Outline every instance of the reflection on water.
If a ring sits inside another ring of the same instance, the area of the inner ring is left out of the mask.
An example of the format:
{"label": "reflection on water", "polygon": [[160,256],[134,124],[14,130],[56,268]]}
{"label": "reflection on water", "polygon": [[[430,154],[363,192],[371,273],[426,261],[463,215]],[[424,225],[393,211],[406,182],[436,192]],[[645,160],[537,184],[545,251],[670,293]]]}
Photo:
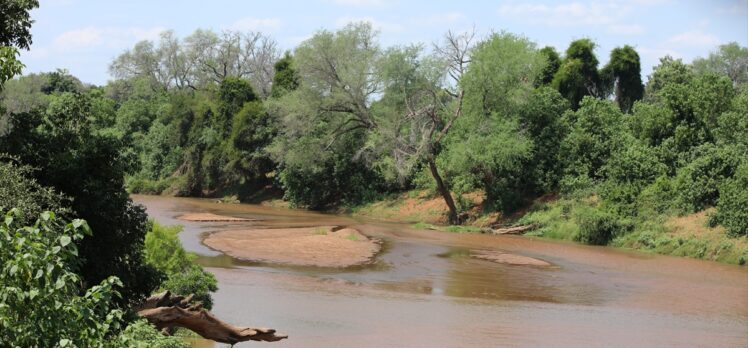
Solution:
{"label": "reflection on water", "polygon": [[[616,251],[612,249],[542,241],[527,238],[453,234],[431,231],[415,231],[404,225],[358,220],[347,217],[248,205],[218,204],[206,200],[137,196],[135,200],[147,206],[149,215],[166,224],[180,223],[186,227],[180,237],[187,250],[199,253],[198,262],[215,274],[219,282],[219,290],[214,297],[214,312],[223,319],[238,325],[259,325],[278,328],[291,338],[271,345],[283,347],[372,347],[395,346],[411,347],[512,346],[694,346],[748,346],[748,274],[747,269],[713,263]],[[351,226],[384,241],[384,248],[374,264],[338,269],[276,265],[237,260],[203,246],[200,242],[203,233],[247,226],[266,227],[337,225]],[[550,261],[553,267],[513,266],[471,258],[469,253],[475,249],[505,251]],[[174,217],[189,212],[205,212],[258,219],[248,224],[180,222]],[[193,347],[213,347],[209,341],[193,340]]]}

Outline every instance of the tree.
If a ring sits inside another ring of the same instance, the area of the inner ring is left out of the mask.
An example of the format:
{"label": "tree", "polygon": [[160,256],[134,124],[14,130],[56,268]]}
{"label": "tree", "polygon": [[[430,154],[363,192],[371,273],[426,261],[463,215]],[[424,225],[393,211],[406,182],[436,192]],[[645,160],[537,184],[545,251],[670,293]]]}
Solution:
{"label": "tree", "polygon": [[675,59],[668,55],[660,59],[660,64],[654,67],[652,74],[648,76],[648,81],[645,88],[645,93],[646,99],[650,101],[656,99],[659,93],[666,85],[677,84],[684,84],[689,82],[694,76],[691,67],[683,63],[681,59]]}
{"label": "tree", "polygon": [[524,128],[531,127],[536,131],[539,125],[533,124],[531,116],[526,119],[520,117],[521,111],[532,97],[534,78],[544,65],[543,57],[538,54],[534,44],[525,38],[506,33],[498,33],[477,44],[471,55],[471,62],[460,81],[464,91],[464,116],[455,121],[454,128],[448,136],[442,158],[447,164],[447,172],[463,185],[461,191],[482,188],[486,193],[488,203],[505,212],[511,211],[522,202],[523,194],[534,185],[532,181],[523,179],[533,154],[533,141]]}
{"label": "tree", "polygon": [[545,59],[545,64],[536,78],[535,83],[535,87],[545,86],[551,84],[555,75],[559,69],[561,65],[561,59],[559,55],[554,48],[550,46],[545,46],[537,52]]}
{"label": "tree", "polygon": [[567,112],[564,116],[564,120],[569,130],[560,147],[562,157],[565,161],[566,175],[580,176],[596,180],[604,179],[605,174],[602,170],[606,163],[617,150],[622,149],[626,141],[626,133],[623,113],[610,101],[595,99],[587,96],[582,102],[579,109],[575,112]]}
{"label": "tree", "polygon": [[29,12],[40,5],[38,0],[8,0],[0,2],[0,39],[0,46],[10,47],[14,46],[20,49],[29,49],[32,42],[32,37],[30,31],[31,26],[34,22],[31,18]]}
{"label": "tree", "polygon": [[298,74],[293,65],[293,58],[288,50],[282,58],[275,63],[274,67],[275,73],[273,79],[271,94],[271,97],[278,98],[290,91],[296,90],[300,83]]}
{"label": "tree", "polygon": [[736,42],[732,42],[720,46],[716,52],[711,52],[707,58],[698,58],[693,61],[693,69],[698,75],[706,72],[712,72],[728,76],[732,80],[734,87],[748,82],[748,48],[742,47]]}
{"label": "tree", "polygon": [[142,253],[147,224],[147,216],[142,206],[133,204],[124,188],[124,175],[132,170],[132,160],[124,155],[124,143],[113,134],[96,131],[93,122],[98,116],[92,114],[90,96],[64,93],[54,97],[46,111],[11,115],[11,131],[0,139],[0,152],[5,152],[18,157],[22,163],[38,168],[32,175],[42,185],[50,187],[72,199],[71,209],[79,216],[85,218],[96,233],[92,237],[79,241],[82,263],[80,270],[82,278],[89,284],[96,284],[114,274],[127,285],[122,289],[123,301],[136,301],[150,294],[159,282],[155,271],[144,263]]}
{"label": "tree", "polygon": [[639,56],[637,52],[630,46],[626,45],[622,47],[615,48],[611,53],[609,62],[602,71],[602,75],[607,77],[604,79],[612,82],[615,95],[615,100],[619,107],[624,113],[628,113],[631,109],[635,101],[639,100],[643,97],[644,89],[641,79],[641,72]]}
{"label": "tree", "polygon": [[464,89],[459,82],[467,68],[475,32],[458,34],[448,32],[442,44],[435,46],[436,55],[432,57],[420,58],[420,47],[416,46],[389,50],[381,65],[380,71],[385,88],[382,102],[383,110],[378,113],[379,132],[373,143],[379,145],[374,147],[375,153],[388,154],[386,162],[391,164],[400,176],[407,175],[418,165],[425,164],[448,208],[448,221],[454,224],[461,223],[448,180],[440,172],[437,158],[445,143],[448,135],[455,123],[463,114]]}
{"label": "tree", "polygon": [[562,63],[553,79],[552,84],[571,104],[572,109],[578,109],[581,101],[584,96],[588,96],[599,97],[605,94],[604,88],[597,69],[598,65],[598,61],[594,53],[595,43],[589,39],[581,39],[573,41],[567,49]]}
{"label": "tree", "polygon": [[[381,53],[376,42],[376,33],[368,23],[353,23],[335,32],[322,30],[298,46],[294,53],[294,66],[297,70],[300,83],[297,89],[286,93],[280,98],[270,100],[269,111],[277,118],[281,131],[271,148],[271,152],[281,168],[280,179],[288,198],[297,203],[308,202],[310,206],[319,208],[340,200],[356,201],[363,192],[357,185],[362,181],[376,182],[364,178],[369,176],[362,161],[356,161],[356,154],[366,141],[366,137],[377,125],[370,108],[373,99],[381,90],[381,84],[375,71],[376,65]],[[355,175],[359,171],[361,176]]]}
{"label": "tree", "polygon": [[141,41],[130,50],[126,50],[111,63],[109,69],[111,74],[118,79],[145,78],[154,89],[201,90],[206,89],[213,84],[219,84],[228,77],[248,79],[257,93],[262,97],[266,97],[270,94],[274,71],[273,66],[279,55],[276,42],[269,37],[258,32],[248,32],[224,31],[220,35],[210,30],[199,29],[182,41],[175,37],[173,32],[169,31],[162,33],[158,44],[150,41]]}

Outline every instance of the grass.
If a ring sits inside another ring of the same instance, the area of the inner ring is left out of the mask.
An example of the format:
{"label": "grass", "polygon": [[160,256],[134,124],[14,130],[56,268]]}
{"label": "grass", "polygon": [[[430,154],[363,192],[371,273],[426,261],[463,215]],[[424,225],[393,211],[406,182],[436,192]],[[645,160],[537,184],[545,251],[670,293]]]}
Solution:
{"label": "grass", "polygon": [[346,236],[346,239],[352,241],[358,241],[359,239],[357,235],[353,234],[348,234],[350,235]]}
{"label": "grass", "polygon": [[739,237],[735,238],[727,236],[724,227],[718,226],[713,228],[707,226],[708,214],[713,210],[709,210],[683,216],[677,216],[666,218],[661,223],[654,222],[641,226],[632,232],[613,240],[610,245],[641,250],[660,254],[689,257],[726,263],[744,265],[748,260],[748,237]]}
{"label": "grass", "polygon": [[[611,246],[637,250],[659,254],[694,258],[742,265],[748,263],[748,237],[733,238],[728,236],[722,226],[711,228],[707,226],[708,215],[712,210],[708,210],[693,214],[682,216],[660,216],[636,223],[630,232],[616,237],[607,245]],[[526,214],[516,222],[520,224],[534,224],[541,227],[525,235],[564,240],[573,240],[579,231],[579,225],[574,217],[589,209],[593,209],[597,203],[594,199],[559,199],[551,202],[537,204]]]}
{"label": "grass", "polygon": [[328,230],[325,228],[317,228],[314,230],[314,234],[317,235],[326,235],[328,234]]}
{"label": "grass", "polygon": [[536,204],[527,214],[518,219],[517,224],[526,225],[532,224],[541,227],[525,235],[565,240],[573,240],[579,230],[579,226],[573,216],[579,211],[585,209],[591,209],[592,205],[589,203],[565,199],[561,199],[556,201]]}

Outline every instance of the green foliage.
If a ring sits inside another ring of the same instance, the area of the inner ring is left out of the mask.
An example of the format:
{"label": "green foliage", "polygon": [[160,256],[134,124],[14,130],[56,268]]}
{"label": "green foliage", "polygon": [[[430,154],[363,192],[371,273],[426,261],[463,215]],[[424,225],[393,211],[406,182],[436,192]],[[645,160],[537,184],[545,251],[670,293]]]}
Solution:
{"label": "green foliage", "polygon": [[626,142],[626,132],[623,113],[611,102],[587,97],[583,100],[579,109],[575,112],[567,112],[563,117],[569,130],[561,145],[561,156],[566,162],[566,175],[587,177],[594,180],[604,178],[602,169],[613,153],[622,148]]}
{"label": "green foliage", "polygon": [[14,217],[18,224],[32,224],[36,218],[44,211],[55,211],[59,215],[66,217],[70,216],[71,212],[68,206],[70,202],[63,196],[57,193],[53,189],[42,186],[32,177],[33,169],[27,166],[20,166],[10,162],[0,161],[0,211],[7,211],[15,207],[26,214]]}
{"label": "green foliage", "polygon": [[20,74],[24,66],[17,58],[18,52],[14,47],[8,47],[0,46],[0,91],[3,91],[3,86],[5,82],[11,79],[15,76]]}
{"label": "green foliage", "polygon": [[724,75],[730,78],[734,85],[745,84],[748,80],[748,48],[742,47],[736,42],[731,42],[727,44],[720,45],[718,51],[709,54],[708,58],[701,58],[694,60],[693,65],[694,71],[699,74],[710,72]]}
{"label": "green foliage", "polygon": [[[535,45],[525,38],[506,33],[499,33],[478,44],[473,53],[471,64],[460,82],[464,90],[464,116],[455,122],[453,129],[447,138],[444,149],[439,158],[440,162],[452,184],[452,189],[459,193],[467,192],[480,188],[486,191],[488,204],[501,211],[511,211],[521,204],[523,193],[533,187],[534,183],[525,181],[525,169],[531,165],[533,154],[533,136],[543,136],[540,123],[553,120],[556,105],[541,106],[533,110],[523,110],[530,100],[534,101],[532,81],[543,64],[542,59],[535,50]],[[530,128],[532,133],[527,135],[522,128]],[[556,131],[550,127],[549,132]]]}
{"label": "green foliage", "polygon": [[4,214],[4,221],[0,226],[0,302],[0,342],[9,347],[98,347],[109,346],[106,340],[121,329],[123,312],[114,308],[112,300],[118,296],[117,289],[123,285],[117,277],[108,277],[99,284],[88,289],[81,288],[82,279],[76,274],[79,255],[77,245],[85,235],[92,235],[84,220],[74,220],[68,224],[58,221],[52,212],[42,213],[36,223],[30,226],[19,226],[18,220],[23,220],[21,211],[14,209]]}
{"label": "green foliage", "polygon": [[675,181],[675,190],[677,194],[677,203],[679,208],[686,213],[696,212],[715,205],[719,197],[719,187],[725,179],[733,176],[736,169],[745,155],[732,147],[719,147],[711,145],[704,145],[693,152],[691,161],[678,171]]}
{"label": "green foliage", "polygon": [[726,227],[730,235],[737,236],[744,236],[748,234],[748,161],[745,161],[736,169],[734,177],[726,180],[719,186],[719,197],[717,201],[717,212],[716,217],[717,221]]}
{"label": "green foliage", "polygon": [[575,217],[576,221],[579,226],[579,231],[574,237],[575,240],[586,244],[597,245],[606,245],[611,240],[617,236],[625,232],[625,225],[618,221],[618,217],[610,213],[605,212],[601,210],[592,208],[579,211]]}
{"label": "green foliage", "polygon": [[610,60],[601,73],[614,84],[615,98],[617,103],[622,111],[626,113],[630,111],[635,101],[642,99],[644,91],[644,87],[641,80],[641,71],[639,55],[631,46],[626,45],[622,47],[615,48],[610,55]]}
{"label": "green foliage", "polygon": [[152,220],[145,238],[145,246],[144,255],[147,262],[166,275],[166,280],[161,284],[161,288],[183,295],[194,294],[195,299],[203,303],[204,307],[208,309],[212,308],[212,298],[210,294],[217,290],[217,281],[213,275],[205,271],[198,265],[194,263],[194,255],[189,254],[184,250],[178,237],[182,227],[178,225],[172,226],[163,226]]}
{"label": "green foliage", "polygon": [[221,82],[218,91],[218,99],[219,101],[218,114],[214,122],[214,127],[219,130],[222,136],[226,136],[230,133],[232,117],[242,108],[245,103],[255,101],[257,97],[250,84],[249,81],[234,77],[228,77]]}
{"label": "green foliage", "polygon": [[670,56],[666,56],[660,59],[660,64],[654,67],[652,73],[649,77],[645,90],[645,95],[648,100],[656,100],[659,93],[665,86],[686,84],[694,78],[694,74],[691,67],[685,64],[679,59],[675,59]]}
{"label": "green foliage", "polygon": [[271,93],[271,97],[275,98],[279,98],[289,91],[295,90],[299,87],[300,81],[299,75],[293,65],[293,58],[289,52],[286,52],[282,58],[275,63],[274,67],[275,75],[274,74]]}
{"label": "green foliage", "polygon": [[157,284],[154,270],[143,263],[142,244],[146,229],[147,216],[141,206],[133,204],[123,186],[124,175],[132,169],[132,159],[125,156],[123,144],[115,135],[96,130],[94,120],[99,116],[92,113],[90,95],[63,93],[52,97],[48,110],[11,115],[11,131],[0,140],[0,150],[15,156],[23,163],[38,168],[31,174],[39,184],[50,187],[72,199],[71,209],[79,216],[86,219],[96,234],[79,242],[81,256],[84,261],[80,270],[83,279],[90,284],[98,283],[112,275],[121,279],[126,286],[122,289],[123,301],[135,301],[150,294]]}
{"label": "green foliage", "polygon": [[36,0],[8,0],[0,2],[0,46],[4,46],[9,47],[14,46],[18,48],[29,50],[32,40],[30,29],[34,21],[31,18],[30,11],[38,7],[40,3]]}
{"label": "green foliage", "polygon": [[535,87],[547,86],[551,84],[555,75],[559,69],[561,64],[561,59],[558,53],[554,48],[550,46],[545,46],[537,52],[542,56],[545,61],[545,64],[535,80]]}
{"label": "green foliage", "polygon": [[601,186],[599,191],[601,198],[613,206],[613,210],[624,216],[637,216],[637,200],[642,189],[660,177],[666,174],[667,167],[659,161],[655,149],[632,141],[626,146],[614,152],[603,168],[606,180]]}
{"label": "green foliage", "polygon": [[584,96],[594,96],[603,95],[600,76],[597,69],[598,61],[594,53],[595,43],[589,39],[580,39],[572,42],[566,51],[566,55],[553,79],[552,84],[571,104],[572,109],[576,110],[579,106]]}
{"label": "green foliage", "polygon": [[188,348],[189,344],[179,337],[170,336],[166,336],[160,332],[152,325],[145,320],[141,319],[130,323],[127,327],[117,338],[116,343],[120,344],[124,347],[139,348]]}

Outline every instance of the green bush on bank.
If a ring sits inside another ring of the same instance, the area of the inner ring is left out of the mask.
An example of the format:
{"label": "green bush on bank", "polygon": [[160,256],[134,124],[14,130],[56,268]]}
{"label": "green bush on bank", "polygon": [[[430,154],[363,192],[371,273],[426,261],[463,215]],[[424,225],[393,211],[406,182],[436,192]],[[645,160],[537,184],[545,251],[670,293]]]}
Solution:
{"label": "green bush on bank", "polygon": [[152,220],[145,238],[145,258],[147,262],[165,274],[166,278],[161,284],[161,288],[182,295],[194,294],[196,300],[201,301],[206,309],[212,309],[212,300],[211,293],[217,291],[217,281],[213,275],[205,271],[198,265],[194,263],[195,256],[185,251],[180,242],[178,236],[182,229],[180,225],[170,226],[164,226]]}

